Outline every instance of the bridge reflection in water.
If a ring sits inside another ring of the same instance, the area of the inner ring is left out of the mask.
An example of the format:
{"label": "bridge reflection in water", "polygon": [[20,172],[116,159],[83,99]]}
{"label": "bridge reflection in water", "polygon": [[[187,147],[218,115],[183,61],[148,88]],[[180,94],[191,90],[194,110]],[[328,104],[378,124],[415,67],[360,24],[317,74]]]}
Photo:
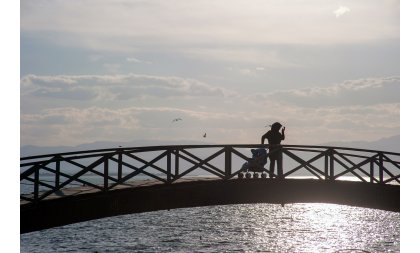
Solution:
{"label": "bridge reflection in water", "polygon": [[[110,216],[139,212],[188,207],[227,204],[250,203],[278,203],[317,202],[353,205],[393,211],[399,211],[400,201],[400,153],[349,148],[299,145],[279,145],[271,148],[272,152],[279,151],[280,163],[275,172],[274,178],[258,178],[240,179],[240,175],[247,170],[242,165],[246,162],[254,162],[250,155],[250,149],[268,148],[268,145],[196,145],[139,147],[94,150],[35,156],[21,158],[21,209],[21,233],[29,232],[62,225]],[[261,175],[270,172],[266,169],[262,168]],[[352,181],[345,180],[349,176],[353,177]]]}

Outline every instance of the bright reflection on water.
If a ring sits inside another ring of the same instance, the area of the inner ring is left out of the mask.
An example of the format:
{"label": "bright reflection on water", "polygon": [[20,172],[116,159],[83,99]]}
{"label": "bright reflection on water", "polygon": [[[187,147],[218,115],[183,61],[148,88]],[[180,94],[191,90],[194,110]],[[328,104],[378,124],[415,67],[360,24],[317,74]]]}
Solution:
{"label": "bright reflection on water", "polygon": [[329,204],[289,204],[284,206],[272,204],[250,204],[179,209],[113,217],[70,225],[21,235],[21,252],[222,252],[257,252],[399,252],[400,242],[400,214],[379,210]]}

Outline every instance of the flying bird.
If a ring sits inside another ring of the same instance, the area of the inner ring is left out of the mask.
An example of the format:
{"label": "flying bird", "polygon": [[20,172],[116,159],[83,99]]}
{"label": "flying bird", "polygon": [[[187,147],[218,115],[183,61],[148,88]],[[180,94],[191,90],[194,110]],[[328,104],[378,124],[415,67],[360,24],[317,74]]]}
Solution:
{"label": "flying bird", "polygon": [[176,118],[172,120],[172,124],[174,122],[181,121],[183,119],[181,118]]}

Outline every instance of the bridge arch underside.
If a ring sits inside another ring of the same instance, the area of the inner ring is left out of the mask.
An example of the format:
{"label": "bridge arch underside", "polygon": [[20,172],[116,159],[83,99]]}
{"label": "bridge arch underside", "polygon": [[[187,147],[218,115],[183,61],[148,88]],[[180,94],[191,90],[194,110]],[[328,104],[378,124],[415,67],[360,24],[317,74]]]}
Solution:
{"label": "bridge arch underside", "polygon": [[360,182],[342,181],[326,181],[307,179],[287,179],[280,181],[276,179],[255,179],[243,180],[220,180],[187,182],[165,185],[165,184],[124,189],[88,194],[84,194],[43,201],[37,204],[29,204],[21,205],[20,214],[21,233],[25,233],[84,221],[112,216],[178,208],[219,205],[254,203],[275,203],[279,204],[296,203],[330,203],[363,207],[399,212],[400,208],[400,185],[384,185]]}

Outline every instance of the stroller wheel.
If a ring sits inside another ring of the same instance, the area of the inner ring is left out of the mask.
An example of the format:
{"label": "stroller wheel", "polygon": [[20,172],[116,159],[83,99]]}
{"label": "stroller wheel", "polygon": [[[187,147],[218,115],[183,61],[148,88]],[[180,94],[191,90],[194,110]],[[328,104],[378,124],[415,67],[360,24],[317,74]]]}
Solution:
{"label": "stroller wheel", "polygon": [[267,178],[267,174],[265,173],[261,173],[261,178]]}
{"label": "stroller wheel", "polygon": [[247,179],[251,178],[251,173],[247,172],[245,175],[245,176]]}
{"label": "stroller wheel", "polygon": [[259,174],[255,172],[253,175],[254,180],[255,179],[259,178]]}
{"label": "stroller wheel", "polygon": [[238,175],[238,179],[243,179],[244,178],[244,174],[243,173],[239,173]]}

